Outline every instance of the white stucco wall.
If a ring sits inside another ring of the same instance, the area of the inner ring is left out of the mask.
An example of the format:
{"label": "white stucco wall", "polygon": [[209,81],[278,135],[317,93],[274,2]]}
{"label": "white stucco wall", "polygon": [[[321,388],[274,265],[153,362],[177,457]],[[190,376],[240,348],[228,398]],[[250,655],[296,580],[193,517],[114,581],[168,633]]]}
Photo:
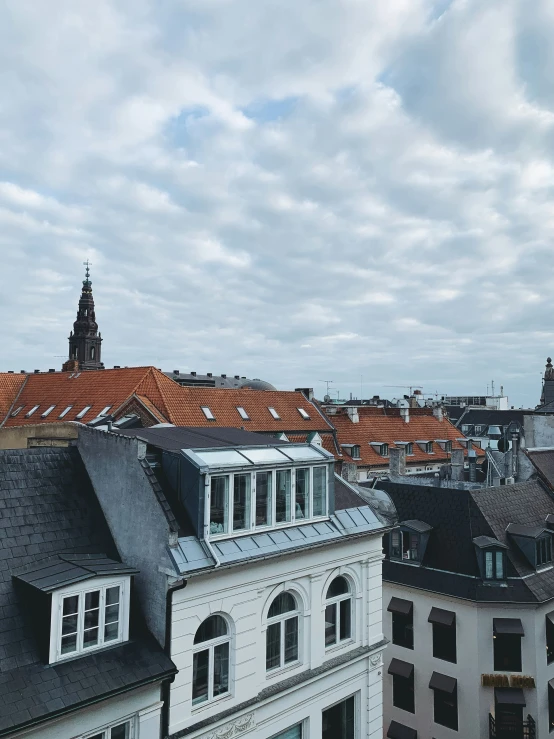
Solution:
{"label": "white stucco wall", "polygon": [[[527,703],[523,713],[526,718],[529,713],[537,723],[537,739],[548,736],[548,681],[554,677],[554,663],[547,665],[545,619],[547,613],[554,611],[554,604],[538,606],[529,605],[479,604],[417,590],[384,582],[383,595],[383,628],[385,636],[391,641],[387,649],[384,668],[383,709],[385,733],[392,719],[418,730],[418,736],[439,739],[451,739],[458,737],[477,739],[488,736],[488,715],[494,712],[494,688],[481,687],[481,674],[494,673],[493,646],[493,618],[521,618],[525,634],[522,640],[522,672],[516,674],[534,676],[537,688],[524,690]],[[458,680],[458,733],[433,722],[433,692],[428,686],[433,670]],[[432,639],[432,625],[427,621],[432,606],[456,612],[457,635],[457,664],[433,658]],[[415,715],[392,706],[392,677],[387,671],[392,657],[414,664],[415,688]],[[392,615],[386,610],[392,596],[413,601],[414,650],[392,644]]]}
{"label": "white stucco wall", "polygon": [[[172,658],[180,671],[171,689],[170,734],[253,699],[265,688],[321,666],[326,662],[361,647],[381,643],[382,637],[381,563],[382,559],[381,535],[356,539],[339,544],[214,572],[209,575],[190,579],[185,589],[174,594],[172,638]],[[207,727],[191,733],[191,739],[210,736],[217,729],[237,721],[248,724],[244,735],[265,739],[301,721],[305,721],[305,737],[321,737],[321,714],[324,709],[351,695],[356,694],[359,708],[358,735],[360,739],[382,739],[381,680],[380,648],[267,699]],[[231,694],[221,699],[193,708],[191,699],[192,687],[192,651],[194,634],[203,620],[213,613],[222,613],[232,621],[231,664]],[[265,668],[266,614],[273,599],[283,588],[292,591],[302,603],[300,622],[300,642],[301,664],[268,677]],[[331,580],[338,574],[346,576],[352,584],[354,595],[354,640],[326,652],[324,644],[324,596]]]}
{"label": "white stucco wall", "polygon": [[160,685],[155,685],[142,688],[101,702],[88,708],[80,710],[59,719],[20,733],[10,735],[10,739],[60,739],[75,739],[92,735],[109,726],[131,720],[133,727],[132,739],[160,739],[160,718],[161,714]]}

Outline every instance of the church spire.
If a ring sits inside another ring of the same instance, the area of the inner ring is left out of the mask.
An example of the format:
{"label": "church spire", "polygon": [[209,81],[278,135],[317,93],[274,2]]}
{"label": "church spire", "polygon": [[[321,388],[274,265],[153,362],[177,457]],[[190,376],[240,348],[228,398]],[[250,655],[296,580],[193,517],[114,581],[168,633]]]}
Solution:
{"label": "church spire", "polygon": [[65,370],[96,370],[104,368],[101,358],[101,345],[102,339],[95,318],[94,298],[92,292],[92,284],[90,280],[90,263],[88,260],[82,264],[86,267],[76,319],[69,337],[69,357],[63,368]]}

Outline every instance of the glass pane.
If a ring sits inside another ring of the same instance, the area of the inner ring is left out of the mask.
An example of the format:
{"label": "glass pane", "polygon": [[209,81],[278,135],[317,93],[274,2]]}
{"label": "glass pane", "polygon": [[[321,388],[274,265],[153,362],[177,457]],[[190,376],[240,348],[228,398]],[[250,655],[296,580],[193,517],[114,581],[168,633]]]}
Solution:
{"label": "glass pane", "polygon": [[87,648],[98,644],[98,628],[94,628],[84,632],[83,643],[83,648]]}
{"label": "glass pane", "polygon": [[303,739],[302,724],[298,724],[271,738],[274,739]]}
{"label": "glass pane", "polygon": [[204,650],[193,655],[193,680],[192,701],[193,705],[208,700],[208,685],[209,663],[209,650]]}
{"label": "glass pane", "polygon": [[291,446],[283,446],[281,450],[289,457],[296,461],[314,461],[312,460],[322,461],[323,455],[316,449],[310,446]]}
{"label": "glass pane", "polygon": [[284,660],[285,664],[298,660],[298,617],[292,617],[294,618],[287,619],[284,624],[285,628],[285,651]]}
{"label": "glass pane", "polygon": [[296,610],[296,602],[293,596],[287,592],[283,592],[275,598],[270,607],[268,614],[268,618],[272,618],[285,613]]}
{"label": "glass pane", "polygon": [[228,476],[212,477],[211,485],[210,522],[210,534],[228,533],[228,492],[229,480]]}
{"label": "glass pane", "polygon": [[296,481],[295,504],[295,519],[302,519],[307,517],[308,513],[307,507],[309,498],[309,486],[310,472],[308,468],[296,469]]}
{"label": "glass pane", "polygon": [[84,628],[86,629],[98,626],[99,622],[99,609],[90,611],[86,611],[84,615]]}
{"label": "glass pane", "polygon": [[325,646],[329,646],[336,643],[337,631],[337,608],[335,603],[326,607],[325,612]]}
{"label": "glass pane", "polygon": [[492,552],[485,552],[485,576],[488,580],[493,578],[493,556]]}
{"label": "glass pane", "polygon": [[63,599],[63,615],[76,614],[78,611],[78,596],[70,596]]}
{"label": "glass pane", "polygon": [[503,571],[503,553],[497,550],[496,555],[496,579],[503,579],[504,576]]}
{"label": "glass pane", "polygon": [[326,467],[313,467],[313,516],[325,515],[327,511],[326,508],[326,499],[327,495],[326,484]]}
{"label": "glass pane", "polygon": [[258,472],[256,475],[256,526],[261,526],[270,525],[271,521],[271,496],[272,472]]}
{"label": "glass pane", "polygon": [[229,688],[229,643],[224,643],[214,647],[214,676],[213,695],[216,696],[228,692]]}
{"label": "glass pane", "polygon": [[85,597],[85,610],[93,609],[99,607],[99,603],[100,591],[93,591],[86,594]]}
{"label": "glass pane", "polygon": [[109,605],[117,603],[120,601],[120,586],[112,587],[106,589],[106,604]]}
{"label": "glass pane", "polygon": [[62,637],[61,642],[61,655],[76,651],[77,636],[75,633],[74,635]]}
{"label": "glass pane", "polygon": [[110,739],[128,739],[130,734],[130,725],[128,721],[124,723],[112,728],[110,734]]}
{"label": "glass pane", "polygon": [[119,622],[113,622],[115,623],[110,623],[105,626],[104,633],[104,641],[106,642],[118,639],[119,635]]}
{"label": "glass pane", "polygon": [[254,463],[275,463],[280,464],[288,462],[288,458],[281,453],[278,448],[270,447],[265,448],[249,449],[243,449],[243,454]]}
{"label": "glass pane", "polygon": [[245,466],[249,465],[249,460],[237,451],[235,450],[224,450],[220,451],[199,451],[194,453],[209,466],[220,467],[235,465]]}
{"label": "glass pane", "polygon": [[279,666],[280,664],[280,644],[281,624],[279,623],[268,625],[266,637],[266,669],[269,670]]}
{"label": "glass pane", "polygon": [[116,604],[111,606],[107,606],[105,610],[105,623],[111,623],[119,620],[119,606],[120,605]]}
{"label": "glass pane", "polygon": [[228,632],[227,625],[224,619],[218,615],[214,615],[205,620],[200,626],[195,635],[194,644],[202,643],[226,635]]}
{"label": "glass pane", "polygon": [[344,577],[340,576],[334,579],[331,583],[328,589],[327,594],[327,599],[329,599],[345,594],[349,592],[349,588],[348,583]]}
{"label": "glass pane", "polygon": [[276,522],[291,522],[291,470],[278,470],[276,473]]}
{"label": "glass pane", "polygon": [[352,608],[351,606],[352,602],[350,598],[340,601],[339,610],[340,608],[340,632],[339,636],[340,640],[349,639],[351,636],[351,612]]}
{"label": "glass pane", "polygon": [[322,712],[322,739],[354,739],[355,735],[354,702],[354,696]]}
{"label": "glass pane", "polygon": [[250,529],[251,474],[234,475],[233,516],[233,529],[236,530]]}
{"label": "glass pane", "polygon": [[62,619],[62,635],[72,634],[77,632],[77,621],[78,619],[77,615],[70,615],[72,616],[67,616]]}

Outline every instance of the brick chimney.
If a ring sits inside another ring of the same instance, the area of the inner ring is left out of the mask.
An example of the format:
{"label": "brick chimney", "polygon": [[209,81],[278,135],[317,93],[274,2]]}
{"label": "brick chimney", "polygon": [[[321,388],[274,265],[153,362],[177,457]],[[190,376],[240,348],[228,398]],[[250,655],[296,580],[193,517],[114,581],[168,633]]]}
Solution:
{"label": "brick chimney", "polygon": [[390,460],[389,469],[391,475],[405,475],[406,471],[406,451],[404,446],[399,448],[390,448],[389,453]]}

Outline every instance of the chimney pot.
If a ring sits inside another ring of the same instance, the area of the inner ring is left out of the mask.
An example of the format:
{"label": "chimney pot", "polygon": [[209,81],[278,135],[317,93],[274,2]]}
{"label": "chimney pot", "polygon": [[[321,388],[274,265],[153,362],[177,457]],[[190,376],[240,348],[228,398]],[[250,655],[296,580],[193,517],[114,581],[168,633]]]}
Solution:
{"label": "chimney pot", "polygon": [[179,369],[174,369],[173,372],[173,374],[178,376],[180,373]]}
{"label": "chimney pot", "polygon": [[438,421],[442,422],[444,417],[443,409],[441,406],[437,406],[433,408],[433,415]]}

